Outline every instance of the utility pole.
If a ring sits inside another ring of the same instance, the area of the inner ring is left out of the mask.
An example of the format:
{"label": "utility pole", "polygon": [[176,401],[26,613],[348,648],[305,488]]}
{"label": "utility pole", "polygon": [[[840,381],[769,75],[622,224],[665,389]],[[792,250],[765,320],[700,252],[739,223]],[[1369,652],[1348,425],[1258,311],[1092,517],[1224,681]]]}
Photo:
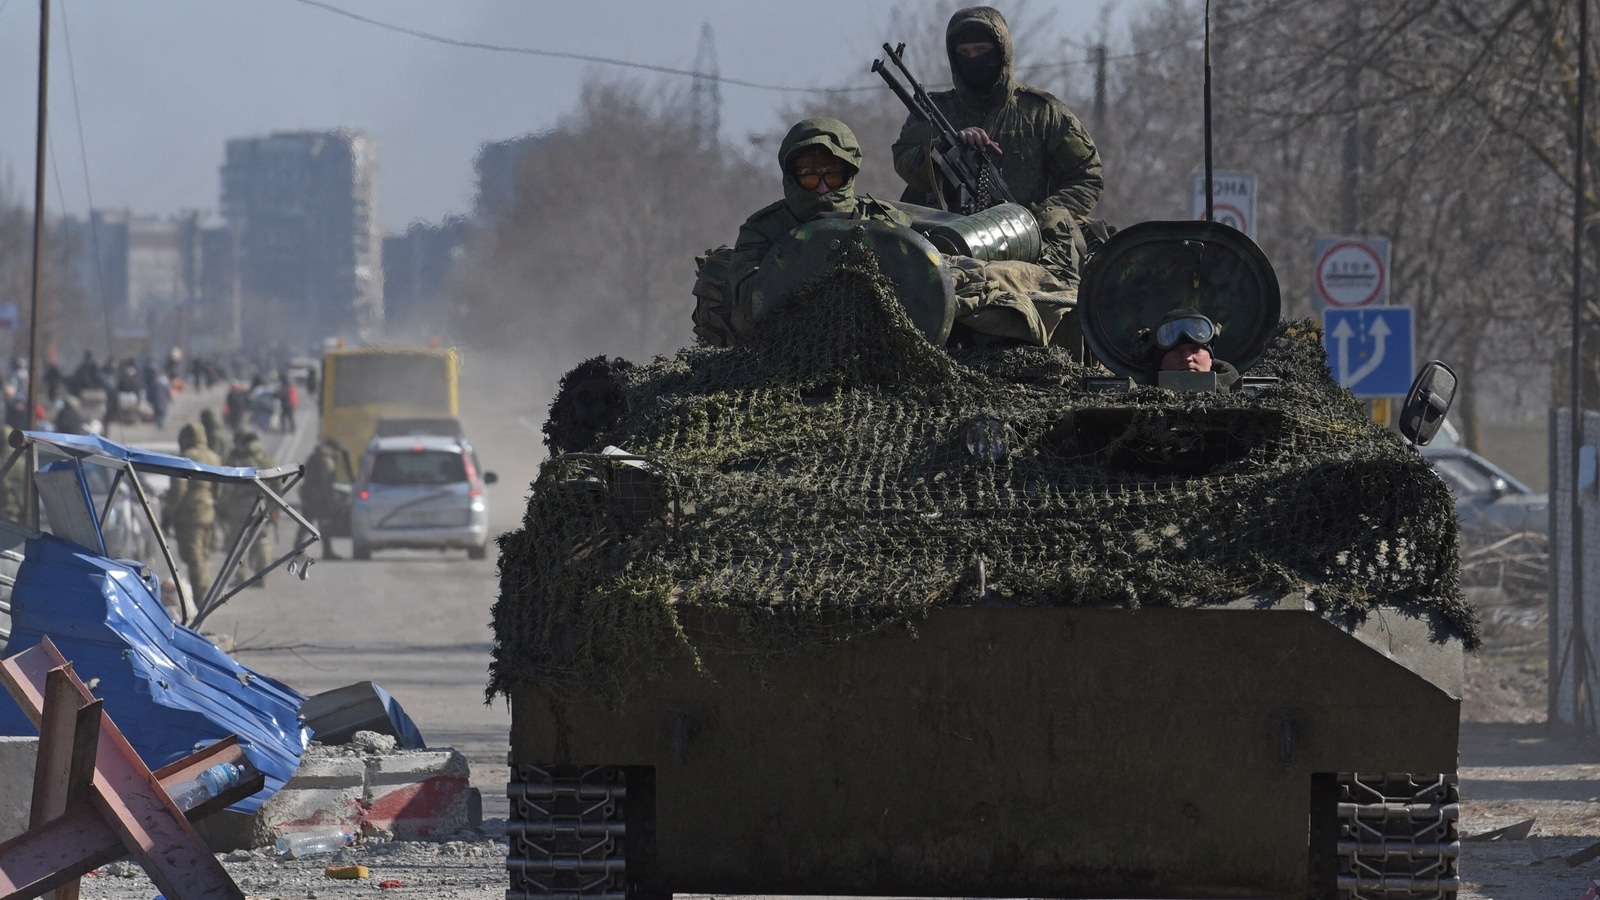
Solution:
{"label": "utility pole", "polygon": [[1340,218],[1340,232],[1345,235],[1356,235],[1361,225],[1359,198],[1361,182],[1361,150],[1360,117],[1361,94],[1360,67],[1355,57],[1360,33],[1359,6],[1351,4],[1346,32],[1346,67],[1344,89],[1348,110],[1346,125],[1343,137]]}
{"label": "utility pole", "polygon": [[[43,261],[47,136],[47,99],[49,32],[49,0],[40,0],[40,43],[37,103],[36,170],[30,308],[30,339],[28,357],[27,414],[28,431],[36,427],[35,415],[38,403],[40,311],[41,276]],[[34,477],[35,457],[31,451],[26,454],[24,496],[24,508],[29,524],[38,528],[38,505],[35,498]]]}
{"label": "utility pole", "polygon": [[1102,134],[1105,129],[1107,106],[1107,65],[1108,57],[1107,46],[1102,42],[1094,47],[1095,70],[1094,85],[1094,103],[1093,112],[1096,136]]}
{"label": "utility pole", "polygon": [[720,76],[715,45],[714,33],[709,22],[703,22],[695,61],[691,92],[691,122],[702,149],[714,149],[719,145],[721,96],[720,89]]}
{"label": "utility pole", "polygon": [[1584,436],[1583,381],[1583,254],[1588,214],[1586,200],[1587,107],[1590,84],[1588,49],[1590,0],[1579,0],[1578,79],[1575,116],[1574,198],[1571,323],[1569,373],[1570,382],[1569,487],[1570,582],[1572,594],[1565,658],[1559,661],[1557,672],[1570,668],[1572,675],[1572,723],[1584,736],[1596,733],[1590,695],[1590,676],[1595,667],[1586,629],[1584,578],[1584,525],[1578,480]]}

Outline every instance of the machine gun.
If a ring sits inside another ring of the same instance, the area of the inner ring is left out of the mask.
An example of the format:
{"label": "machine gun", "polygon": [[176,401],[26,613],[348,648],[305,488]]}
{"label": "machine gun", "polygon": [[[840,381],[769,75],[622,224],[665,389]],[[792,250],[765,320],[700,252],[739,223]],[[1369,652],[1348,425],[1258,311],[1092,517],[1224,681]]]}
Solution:
{"label": "machine gun", "polygon": [[881,59],[874,60],[872,71],[880,75],[913,115],[927,124],[935,137],[929,152],[936,171],[935,193],[941,208],[969,215],[1001,203],[1015,203],[1014,198],[993,161],[984,150],[967,146],[958,139],[956,131],[903,61],[904,42],[893,48],[885,42],[882,46],[887,57],[903,75],[910,86],[909,90]]}

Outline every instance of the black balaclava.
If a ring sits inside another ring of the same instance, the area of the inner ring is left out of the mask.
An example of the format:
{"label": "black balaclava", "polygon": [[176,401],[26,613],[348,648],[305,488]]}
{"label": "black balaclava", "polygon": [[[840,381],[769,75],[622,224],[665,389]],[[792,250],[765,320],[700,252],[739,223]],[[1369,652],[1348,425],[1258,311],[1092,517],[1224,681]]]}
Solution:
{"label": "black balaclava", "polygon": [[[946,31],[946,49],[951,67],[953,87],[962,103],[979,110],[991,110],[1007,102],[1016,86],[1013,69],[1014,55],[1010,28],[1001,14],[990,6],[963,8],[952,15]],[[962,58],[955,50],[957,43],[988,42],[994,44],[994,51],[974,59]]]}
{"label": "black balaclava", "polygon": [[952,46],[967,43],[989,42],[993,45],[991,50],[977,57],[953,56],[953,64],[960,78],[978,92],[987,92],[997,83],[1004,69],[1004,58],[999,42],[992,31],[978,27],[965,29],[951,41]]}

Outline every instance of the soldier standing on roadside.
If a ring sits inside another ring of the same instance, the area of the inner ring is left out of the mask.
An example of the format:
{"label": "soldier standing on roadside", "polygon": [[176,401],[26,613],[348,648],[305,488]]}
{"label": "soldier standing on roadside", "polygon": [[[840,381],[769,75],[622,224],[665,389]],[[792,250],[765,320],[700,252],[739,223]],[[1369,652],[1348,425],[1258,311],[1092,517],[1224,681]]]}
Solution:
{"label": "soldier standing on roadside", "polygon": [[208,407],[202,410],[200,414],[200,421],[206,446],[220,458],[224,458],[229,452],[228,444],[225,438],[221,424],[213,410]]}
{"label": "soldier standing on roadside", "polygon": [[[216,486],[214,482],[196,479],[174,478],[165,503],[175,529],[180,557],[186,565],[193,598],[197,601],[209,590],[209,556],[216,511]],[[206,446],[201,430],[191,423],[185,423],[178,436],[181,456],[205,465],[220,466],[222,461]]]}
{"label": "soldier standing on roadside", "polygon": [[331,546],[332,520],[338,513],[334,490],[334,485],[345,451],[338,441],[330,437],[320,442],[304,465],[304,476],[299,486],[301,511],[322,533],[322,560],[342,559]]}
{"label": "soldier standing on roadside", "polygon": [[[218,511],[223,527],[225,545],[237,537],[248,519],[257,495],[255,488],[240,485],[223,487],[218,500]],[[256,432],[245,430],[236,433],[234,445],[225,461],[225,465],[237,467],[253,467],[259,470],[275,468],[277,464],[265,451],[264,447]],[[271,532],[265,524],[247,551],[234,575],[234,584],[241,582],[249,575],[264,568],[271,562]],[[265,576],[253,583],[257,587],[265,587]]]}

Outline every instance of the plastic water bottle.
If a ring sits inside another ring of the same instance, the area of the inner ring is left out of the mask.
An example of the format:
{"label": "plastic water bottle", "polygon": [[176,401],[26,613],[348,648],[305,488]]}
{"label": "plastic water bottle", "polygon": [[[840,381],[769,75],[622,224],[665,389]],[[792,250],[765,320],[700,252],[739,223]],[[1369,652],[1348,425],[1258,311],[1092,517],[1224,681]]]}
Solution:
{"label": "plastic water bottle", "polygon": [[230,763],[223,763],[207,768],[195,779],[181,783],[173,787],[169,792],[175,804],[182,810],[187,810],[207,800],[217,796],[225,790],[240,783],[245,772],[242,766]]}
{"label": "plastic water bottle", "polygon": [[293,859],[316,854],[330,853],[348,846],[354,839],[354,834],[342,828],[327,828],[313,831],[298,832],[280,836],[276,843],[276,851],[286,858]]}

